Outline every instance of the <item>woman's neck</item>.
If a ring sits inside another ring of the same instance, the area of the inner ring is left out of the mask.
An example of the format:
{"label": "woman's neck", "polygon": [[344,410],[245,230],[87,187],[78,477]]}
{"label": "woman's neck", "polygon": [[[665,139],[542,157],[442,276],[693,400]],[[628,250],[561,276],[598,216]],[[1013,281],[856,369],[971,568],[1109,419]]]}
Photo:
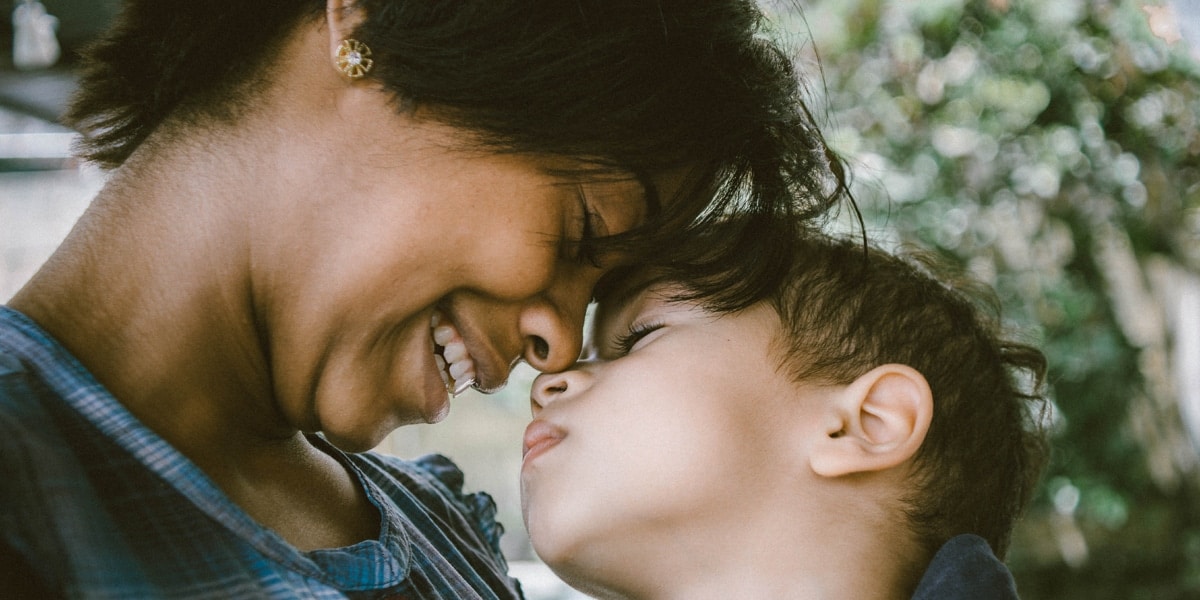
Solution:
{"label": "woman's neck", "polygon": [[[228,436],[233,425],[254,423],[244,417],[257,414],[256,435],[287,436],[294,432],[271,429],[269,375],[253,312],[244,226],[238,213],[237,165],[221,164],[221,152],[200,153],[156,147],[151,161],[135,155],[128,166],[117,169],[56,252],[8,304],[42,326],[73,354],[136,416],[181,449],[206,446],[215,437]],[[220,173],[222,181],[214,184],[212,174]],[[234,418],[229,412],[248,413]]]}
{"label": "woman's neck", "polygon": [[31,318],[73,354],[133,415],[195,463],[254,518],[302,549],[341,546],[375,537],[379,517],[356,482],[337,461],[317,449],[281,415],[273,394],[269,352],[252,284],[251,215],[255,202],[269,202],[262,191],[253,189],[254,173],[242,172],[242,164],[264,169],[269,159],[260,154],[254,161],[238,161],[215,147],[210,153],[159,149],[146,164],[133,163],[116,171],[48,263],[8,303]]}

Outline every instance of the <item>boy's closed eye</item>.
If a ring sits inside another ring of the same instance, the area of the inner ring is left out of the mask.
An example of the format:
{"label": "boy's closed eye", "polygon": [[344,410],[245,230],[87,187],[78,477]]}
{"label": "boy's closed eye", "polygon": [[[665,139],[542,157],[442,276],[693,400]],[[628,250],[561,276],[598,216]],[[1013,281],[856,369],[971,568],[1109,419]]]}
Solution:
{"label": "boy's closed eye", "polygon": [[612,350],[614,358],[624,356],[628,354],[638,347],[643,340],[652,333],[666,326],[666,324],[660,321],[643,321],[632,323],[625,332],[619,335],[615,338],[610,346]]}
{"label": "boy's closed eye", "polygon": [[670,294],[673,289],[671,284],[656,283],[640,289],[634,288],[625,289],[623,294],[600,301],[590,337],[592,359],[614,360],[627,355],[658,336],[658,332],[671,325],[677,325],[686,320],[693,307],[673,300]]}

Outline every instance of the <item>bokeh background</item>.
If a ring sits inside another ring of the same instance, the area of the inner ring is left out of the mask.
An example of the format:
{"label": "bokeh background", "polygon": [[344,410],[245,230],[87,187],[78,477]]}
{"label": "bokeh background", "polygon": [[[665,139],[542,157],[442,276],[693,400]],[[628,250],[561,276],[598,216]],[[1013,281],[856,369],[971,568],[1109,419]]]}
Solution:
{"label": "bokeh background", "polygon": [[1010,559],[1023,598],[1200,598],[1200,498],[1197,445],[1200,423],[1200,95],[1194,38],[1200,19],[1195,2],[1161,3],[1088,0],[938,0],[904,1],[824,0],[805,4],[803,14],[781,9],[778,26],[786,32],[808,32],[820,55],[825,81],[812,83],[828,110],[830,143],[852,162],[860,201],[877,236],[932,247],[997,287],[1012,321],[1040,342],[1049,356],[1055,456],[1034,507],[1020,528]]}
{"label": "bokeh background", "polygon": [[[1008,558],[1024,599],[1200,599],[1200,199],[1200,3],[1196,0],[763,0],[771,31],[798,58],[811,100],[833,148],[848,161],[870,235],[892,244],[917,244],[934,249],[998,288],[1010,323],[1047,349],[1055,457]],[[73,81],[74,51],[111,17],[115,1],[42,0],[48,13],[57,17],[62,56],[52,67],[20,71],[12,65],[12,1],[0,5],[0,225],[0,302],[12,295],[60,240],[105,176],[68,158],[71,132],[53,124]],[[532,598],[578,598],[537,564],[521,526],[517,480],[531,371],[521,368],[500,395],[459,397],[446,423],[400,429],[379,449],[405,456],[441,451],[464,466],[468,488],[493,493],[508,531],[503,546]],[[852,227],[851,211],[843,210],[834,226]]]}

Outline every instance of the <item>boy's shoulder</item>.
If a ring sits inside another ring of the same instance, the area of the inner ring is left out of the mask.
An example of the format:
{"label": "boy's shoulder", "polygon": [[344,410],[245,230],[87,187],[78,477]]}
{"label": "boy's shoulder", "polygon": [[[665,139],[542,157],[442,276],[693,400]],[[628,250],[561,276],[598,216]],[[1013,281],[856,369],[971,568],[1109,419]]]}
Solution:
{"label": "boy's shoulder", "polygon": [[1010,571],[995,555],[985,540],[977,535],[966,534],[953,537],[943,545],[935,555],[926,570],[913,596],[913,600],[1018,600],[1016,586]]}

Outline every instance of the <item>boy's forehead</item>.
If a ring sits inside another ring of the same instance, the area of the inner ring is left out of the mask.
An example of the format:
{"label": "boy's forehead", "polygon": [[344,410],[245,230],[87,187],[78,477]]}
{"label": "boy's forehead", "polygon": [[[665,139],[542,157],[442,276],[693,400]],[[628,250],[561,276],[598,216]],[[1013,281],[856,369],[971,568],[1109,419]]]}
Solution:
{"label": "boy's forehead", "polygon": [[656,283],[661,280],[661,276],[648,268],[638,267],[629,267],[612,272],[612,277],[606,277],[597,287],[595,293],[596,307],[593,322],[593,328],[598,328],[617,319],[620,315],[636,308],[637,301]]}
{"label": "boy's forehead", "polygon": [[680,291],[679,285],[647,270],[641,270],[597,293],[596,304],[585,341],[585,353],[596,356],[604,349],[604,345],[611,342],[622,334],[626,328],[648,310],[658,313],[665,307],[675,305],[672,301],[673,292]]}

